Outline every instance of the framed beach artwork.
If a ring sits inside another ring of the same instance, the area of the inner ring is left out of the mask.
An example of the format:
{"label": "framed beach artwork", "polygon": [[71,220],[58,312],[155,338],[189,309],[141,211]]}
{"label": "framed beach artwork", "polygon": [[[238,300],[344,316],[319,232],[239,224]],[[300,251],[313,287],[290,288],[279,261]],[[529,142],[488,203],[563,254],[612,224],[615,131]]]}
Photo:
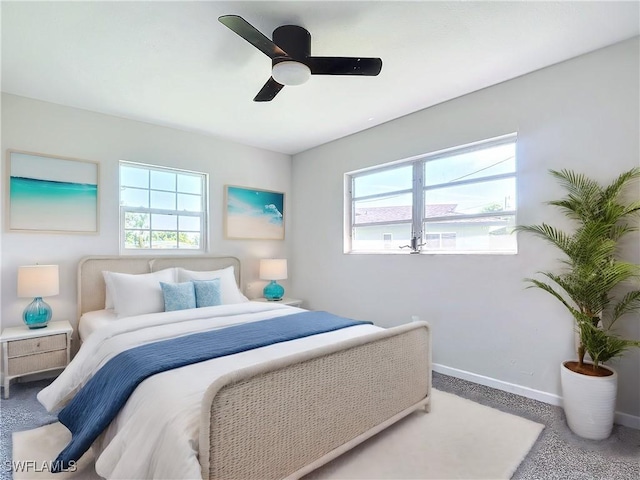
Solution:
{"label": "framed beach artwork", "polygon": [[231,239],[267,239],[280,240],[284,239],[284,214],[285,194],[280,192],[226,185],[225,190],[225,237]]}
{"label": "framed beach artwork", "polygon": [[7,160],[9,185],[7,189],[8,193],[8,229],[12,231],[65,233],[98,233],[99,191],[99,166],[98,162],[16,151],[9,151]]}

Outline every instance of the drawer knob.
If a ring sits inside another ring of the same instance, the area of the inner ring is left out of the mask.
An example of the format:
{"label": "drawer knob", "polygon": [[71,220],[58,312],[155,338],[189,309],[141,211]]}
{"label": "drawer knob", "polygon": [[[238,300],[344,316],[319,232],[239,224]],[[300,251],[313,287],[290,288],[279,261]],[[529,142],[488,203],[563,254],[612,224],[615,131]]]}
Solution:
{"label": "drawer knob", "polygon": [[36,347],[37,348],[41,347],[40,346],[40,342],[37,342]]}

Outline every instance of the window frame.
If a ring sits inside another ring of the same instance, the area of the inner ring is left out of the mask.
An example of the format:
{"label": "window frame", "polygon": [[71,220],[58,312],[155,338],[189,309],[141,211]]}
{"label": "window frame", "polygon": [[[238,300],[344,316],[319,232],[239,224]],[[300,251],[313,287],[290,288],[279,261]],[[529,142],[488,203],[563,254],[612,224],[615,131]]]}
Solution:
{"label": "window frame", "polygon": [[[505,179],[514,179],[517,193],[517,154],[515,158],[515,167],[513,172],[435,184],[425,185],[424,170],[427,163],[436,160],[512,143],[517,147],[517,132],[504,135],[460,146],[453,147],[385,164],[345,173],[345,218],[344,253],[353,254],[370,254],[407,253],[407,250],[392,250],[388,249],[370,250],[353,250],[355,228],[360,227],[411,224],[411,237],[418,240],[412,241],[408,253],[437,254],[477,254],[481,255],[494,254],[518,254],[517,236],[515,250],[470,250],[466,251],[422,250],[425,240],[425,224],[452,220],[451,216],[426,217],[425,206],[425,192],[431,190],[476,184]],[[412,215],[410,220],[390,220],[382,222],[354,223],[356,215],[356,202],[406,193],[412,193]],[[403,167],[408,164],[413,164],[413,188],[354,197],[356,178]],[[455,220],[461,220],[492,217],[496,215],[481,213],[456,215]],[[515,209],[500,211],[500,215],[513,216],[517,225],[517,195]]]}
{"label": "window frame", "polygon": [[[194,254],[202,254],[209,251],[209,177],[207,173],[184,169],[143,163],[124,160],[120,160],[118,164],[118,178],[119,232],[119,247],[121,254],[146,254],[144,253],[185,255]],[[175,248],[153,248],[152,231],[151,215],[173,215],[200,218],[200,230],[180,230],[180,220],[176,217],[176,229],[155,229],[155,231],[162,231],[175,232],[178,237],[181,232],[188,233],[198,233],[200,237],[199,248],[179,248],[179,237]],[[169,190],[161,188],[152,188],[150,181],[147,188],[122,185],[121,167],[129,167],[147,170],[149,176],[152,171],[199,177],[201,185],[201,194],[193,194],[179,191],[176,177],[176,183],[173,190]],[[175,209],[165,209],[146,207],[129,207],[122,205],[121,197],[123,188],[135,189],[147,192],[150,206],[152,192],[168,192],[176,195]],[[139,229],[149,232],[150,236],[149,242],[150,248],[126,248],[126,230],[125,223],[126,213],[143,213],[149,215],[149,228]],[[201,212],[178,209],[178,194],[200,196]]]}

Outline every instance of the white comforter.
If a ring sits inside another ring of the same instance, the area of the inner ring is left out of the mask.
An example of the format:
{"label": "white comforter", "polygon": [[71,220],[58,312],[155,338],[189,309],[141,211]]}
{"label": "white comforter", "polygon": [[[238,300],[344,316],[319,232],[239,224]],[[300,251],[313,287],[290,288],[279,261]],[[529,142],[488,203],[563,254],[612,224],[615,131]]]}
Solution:
{"label": "white comforter", "polygon": [[[110,479],[201,479],[198,451],[200,409],[203,396],[208,386],[219,377],[234,370],[381,330],[373,325],[360,325],[335,331],[260,348],[167,371],[148,378],[139,385],[118,415],[93,446],[97,454],[96,471],[100,476]],[[54,382],[38,394],[38,400],[50,411],[65,405],[105,362],[122,351],[147,343],[200,331],[210,330],[304,311],[284,304],[247,303],[144,315],[121,319],[91,334],[71,363]]]}

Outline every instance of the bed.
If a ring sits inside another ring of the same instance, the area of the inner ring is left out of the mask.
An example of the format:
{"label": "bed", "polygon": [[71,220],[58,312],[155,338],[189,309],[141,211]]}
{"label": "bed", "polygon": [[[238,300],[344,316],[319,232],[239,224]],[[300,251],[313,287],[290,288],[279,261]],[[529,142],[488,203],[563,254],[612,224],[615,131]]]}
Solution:
{"label": "bed", "polygon": [[[92,445],[97,455],[96,471],[107,478],[293,479],[302,477],[419,408],[429,412],[431,397],[431,358],[429,325],[424,322],[415,322],[388,329],[363,324],[271,345],[162,372],[146,379],[136,389],[117,416]],[[184,336],[198,328],[206,332],[234,325],[286,320],[312,314],[296,307],[245,300],[238,288],[234,303],[155,314],[137,314],[95,326],[83,335],[83,346],[69,368],[37,397],[50,410],[69,402],[91,375],[95,375],[114,354],[110,348],[125,350],[133,344],[148,344],[163,338]],[[78,316],[104,311],[108,302],[103,271],[142,275],[177,269],[191,272],[232,271],[237,288],[241,284],[239,259],[232,257],[86,257],[78,265]]]}

